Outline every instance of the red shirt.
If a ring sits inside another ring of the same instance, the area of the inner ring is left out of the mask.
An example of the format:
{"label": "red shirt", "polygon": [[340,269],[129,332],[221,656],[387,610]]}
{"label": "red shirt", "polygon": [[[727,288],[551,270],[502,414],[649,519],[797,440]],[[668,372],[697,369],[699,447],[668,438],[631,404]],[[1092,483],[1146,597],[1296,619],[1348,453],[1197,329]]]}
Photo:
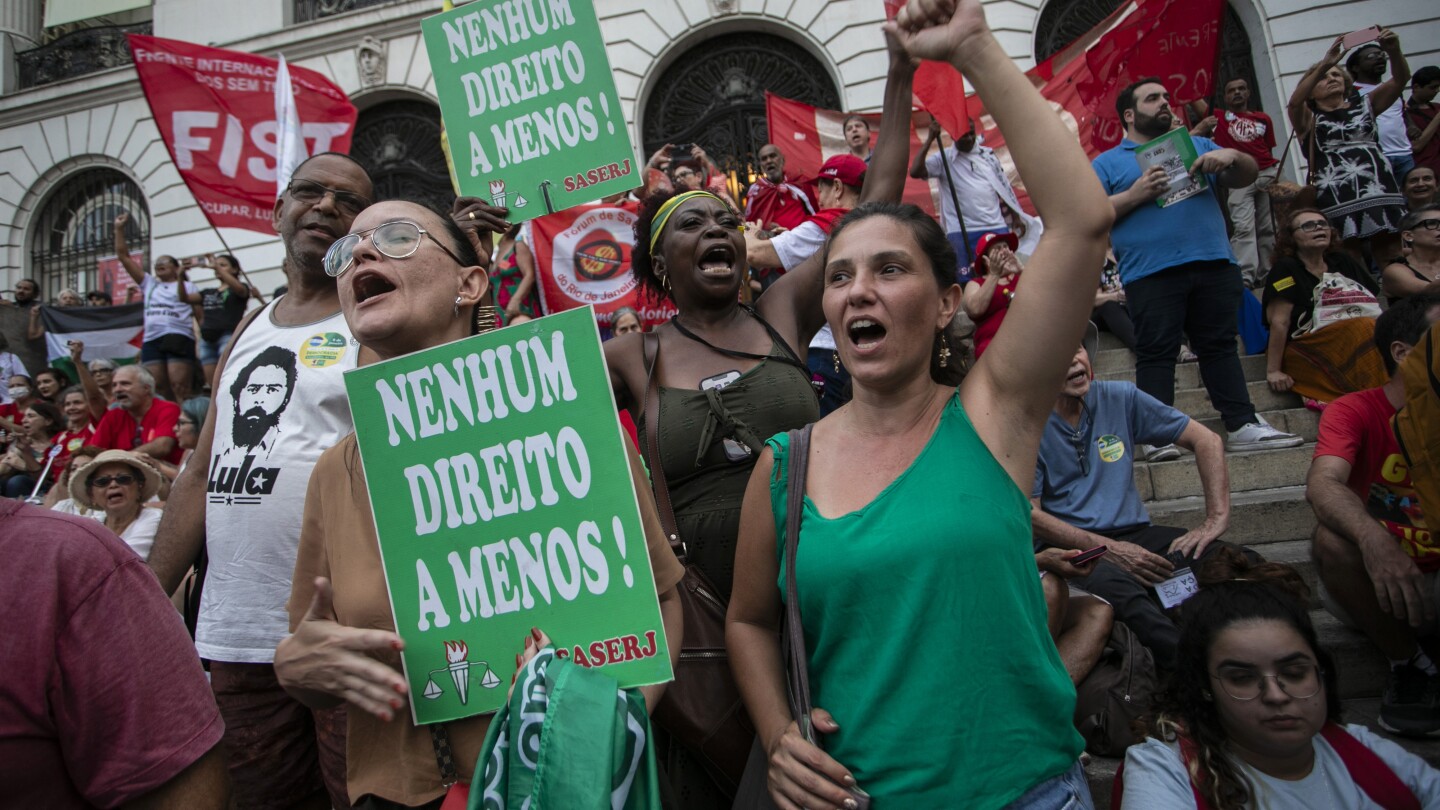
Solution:
{"label": "red shirt", "polygon": [[[1416,105],[1412,103],[1406,107],[1405,113],[1407,125],[1415,128],[1422,132],[1440,111],[1440,105],[1433,103],[1422,105]],[[1436,174],[1440,176],[1440,131],[1437,131],[1424,150],[1414,154],[1415,164],[1431,168]],[[1402,177],[1396,177],[1397,181],[1403,181]]]}
{"label": "red shirt", "polygon": [[761,177],[752,184],[747,194],[744,217],[748,221],[761,220],[762,227],[769,228],[776,224],[790,231],[807,220],[818,206],[812,196],[813,185],[809,185],[787,178],[780,184],[773,183],[766,178]]}
{"label": "red shirt", "polygon": [[65,431],[55,436],[52,440],[52,445],[60,447],[61,451],[51,468],[51,479],[58,482],[61,474],[68,464],[70,457],[74,452],[87,444],[91,444],[95,433],[94,423],[89,423],[79,431]]}
{"label": "red shirt", "polygon": [[121,806],[165,784],[216,746],[224,726],[185,626],[147,565],[122,541],[93,519],[65,515],[11,500],[0,500],[0,594],[5,594],[5,621],[12,629],[0,651],[0,803],[8,807],[79,808]]}
{"label": "red shirt", "polygon": [[1276,144],[1273,122],[1266,113],[1248,111],[1237,113],[1226,110],[1217,114],[1217,123],[1213,140],[1222,147],[1236,149],[1256,159],[1259,169],[1264,170],[1279,163],[1273,154]]}
{"label": "red shirt", "polygon": [[[111,408],[102,419],[95,430],[94,445],[108,449],[130,450],[161,437],[175,437],[175,427],[181,412],[180,407],[174,403],[158,398],[154,400],[138,426],[128,411],[123,408]],[[184,451],[177,442],[174,449],[165,460],[172,464],[178,464]]]}
{"label": "red shirt", "polygon": [[1422,571],[1440,570],[1440,548],[1433,544],[1432,532],[1428,529],[1403,456],[1400,452],[1390,422],[1396,411],[1381,387],[1345,395],[1331,403],[1322,413],[1315,456],[1333,456],[1344,459],[1353,466],[1347,484],[1366,504],[1367,512],[1400,541],[1402,547]]}

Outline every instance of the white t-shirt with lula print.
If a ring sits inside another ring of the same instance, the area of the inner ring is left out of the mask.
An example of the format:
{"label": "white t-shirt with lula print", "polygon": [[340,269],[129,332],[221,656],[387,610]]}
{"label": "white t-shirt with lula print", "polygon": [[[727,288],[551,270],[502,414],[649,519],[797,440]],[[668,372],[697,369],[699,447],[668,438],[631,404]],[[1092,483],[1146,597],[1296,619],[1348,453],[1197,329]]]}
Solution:
{"label": "white t-shirt with lula print", "polygon": [[[180,291],[182,282],[162,282],[150,275],[145,275],[142,282],[144,306],[144,341],[148,342],[172,334],[193,338],[193,309],[181,296]],[[197,289],[191,282],[183,282],[184,293],[193,295]]]}

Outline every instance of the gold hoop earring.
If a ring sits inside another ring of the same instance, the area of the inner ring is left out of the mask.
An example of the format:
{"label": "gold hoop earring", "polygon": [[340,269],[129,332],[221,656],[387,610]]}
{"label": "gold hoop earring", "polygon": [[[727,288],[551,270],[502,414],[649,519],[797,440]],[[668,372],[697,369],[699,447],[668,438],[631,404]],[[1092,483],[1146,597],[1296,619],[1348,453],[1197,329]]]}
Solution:
{"label": "gold hoop earring", "polygon": [[951,351],[948,345],[948,339],[943,331],[939,334],[941,346],[939,354],[939,368],[947,368],[949,360],[951,355]]}
{"label": "gold hoop earring", "polygon": [[474,333],[481,334],[495,329],[499,326],[498,309],[492,306],[477,306],[475,310]]}

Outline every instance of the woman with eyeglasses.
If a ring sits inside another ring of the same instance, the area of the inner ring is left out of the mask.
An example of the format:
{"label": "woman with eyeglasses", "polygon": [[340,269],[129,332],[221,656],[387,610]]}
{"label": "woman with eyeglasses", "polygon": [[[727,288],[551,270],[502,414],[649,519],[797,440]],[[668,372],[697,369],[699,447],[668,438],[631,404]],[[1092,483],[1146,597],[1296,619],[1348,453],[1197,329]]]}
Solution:
{"label": "woman with eyeglasses", "polygon": [[143,559],[147,559],[161,518],[161,510],[145,508],[144,503],[153,498],[160,488],[160,474],[141,457],[128,451],[106,450],[70,475],[69,488],[71,498],[82,507],[104,513],[103,523],[130,546]]}
{"label": "woman with eyeglasses", "polygon": [[1409,253],[1396,258],[1382,270],[1382,288],[1391,304],[1414,293],[1440,291],[1440,205],[1432,204],[1412,211],[1403,218],[1400,225],[1402,241],[1409,249]]}
{"label": "woman with eyeglasses", "polygon": [[1169,688],[1160,699],[1150,740],[1130,748],[1115,787],[1116,803],[1124,810],[1196,808],[1200,810],[1305,810],[1404,807],[1440,808],[1440,774],[1417,756],[1358,725],[1340,725],[1341,706],[1333,660],[1319,644],[1307,611],[1298,596],[1266,582],[1234,581],[1206,587],[1185,603],[1177,667]]}
{"label": "woman with eyeglasses", "polygon": [[[65,421],[58,408],[48,401],[37,399],[29,404],[24,411],[20,429],[5,454],[0,457],[0,478],[4,483],[0,489],[5,497],[25,499],[34,491],[43,471],[55,436],[64,429]],[[42,493],[48,485],[41,487]]]}
{"label": "woman with eyeglasses", "polygon": [[[401,672],[400,637],[395,632],[366,480],[353,433],[322,454],[311,475],[288,609],[292,633],[275,650],[275,672],[284,689],[311,708],[347,707],[346,749],[349,799],[358,806],[370,808],[437,807],[448,790],[437,763],[431,727],[413,725],[407,703],[412,697]],[[374,204],[354,219],[350,233],[334,243],[323,261],[327,273],[338,278],[338,293],[345,320],[362,348],[385,360],[469,337],[494,327],[494,312],[480,305],[487,291],[488,235],[479,253],[453,219],[411,202],[392,201]],[[647,542],[667,635],[680,639],[678,600],[674,587],[683,572],[658,531],[653,531],[653,503],[648,503]],[[492,716],[478,716],[442,724],[460,780],[469,781]],[[490,231],[505,232],[504,210],[476,204],[457,211]],[[645,492],[643,473],[633,452],[630,458],[637,492]],[[644,687],[647,699],[656,700],[664,686]],[[537,638],[524,643],[527,656],[538,649]],[[672,643],[672,659],[680,644]]]}
{"label": "woman with eyeglasses", "polygon": [[151,462],[168,481],[174,481],[189,461],[197,445],[211,402],[210,397],[192,397],[181,404],[181,413],[176,422],[174,432],[177,443],[183,450],[180,460],[175,465],[156,458]]}
{"label": "woman with eyeglasses", "polygon": [[[1375,316],[1378,312],[1377,288],[1371,274],[1341,249],[1330,222],[1321,210],[1307,207],[1286,212],[1277,236],[1274,262],[1264,284],[1262,304],[1270,331],[1266,352],[1267,382],[1275,392],[1294,391],[1316,409],[1342,395],[1383,385],[1388,378],[1381,355],[1373,342]],[[1347,303],[1370,303],[1375,305],[1369,317],[1334,317],[1335,308],[1317,308],[1314,295],[1323,282],[1322,301],[1333,305],[1341,295]]]}

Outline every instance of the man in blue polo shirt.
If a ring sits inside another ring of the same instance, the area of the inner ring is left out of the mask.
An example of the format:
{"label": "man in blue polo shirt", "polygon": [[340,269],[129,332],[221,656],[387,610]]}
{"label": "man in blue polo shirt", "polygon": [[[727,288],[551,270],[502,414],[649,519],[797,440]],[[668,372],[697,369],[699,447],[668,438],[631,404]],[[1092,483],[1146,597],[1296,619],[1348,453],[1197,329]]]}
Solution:
{"label": "man in blue polo shirt", "polygon": [[[1042,434],[1032,496],[1032,520],[1036,553],[1047,547],[1087,550],[1101,544],[1109,548],[1088,576],[1074,580],[1076,586],[1111,603],[1116,618],[1126,623],[1152,652],[1159,667],[1173,669],[1179,636],[1177,627],[1163,612],[1152,588],[1173,575],[1176,565],[1189,566],[1226,544],[1218,539],[1228,527],[1230,500],[1224,445],[1221,438],[1176,409],[1162,404],[1125,381],[1092,382],[1090,357],[1099,338],[1092,324],[1085,345],[1076,354],[1059,397]],[[1133,467],[1137,443],[1178,444],[1195,454],[1205,500],[1206,519],[1194,529],[1153,525],[1134,482]]]}
{"label": "man in blue polo shirt", "polygon": [[[1245,289],[1229,243],[1217,192],[1218,185],[1239,189],[1253,182],[1259,170],[1254,158],[1201,137],[1192,138],[1198,155],[1190,171],[1208,175],[1209,189],[1161,208],[1155,201],[1170,188],[1165,170],[1157,165],[1142,173],[1134,151],[1173,128],[1168,93],[1159,78],[1145,78],[1123,89],[1116,98],[1117,111],[1126,128],[1126,138],[1092,162],[1117,214],[1111,237],[1136,334],[1136,382],[1140,390],[1168,406],[1174,403],[1174,366],[1185,335],[1199,360],[1202,379],[1228,433],[1226,445],[1232,451],[1293,447],[1303,443],[1302,438],[1276,430],[1257,415],[1248,394],[1236,346],[1237,315]],[[1172,446],[1161,446],[1150,452],[1150,460],[1176,458],[1180,453]]]}

